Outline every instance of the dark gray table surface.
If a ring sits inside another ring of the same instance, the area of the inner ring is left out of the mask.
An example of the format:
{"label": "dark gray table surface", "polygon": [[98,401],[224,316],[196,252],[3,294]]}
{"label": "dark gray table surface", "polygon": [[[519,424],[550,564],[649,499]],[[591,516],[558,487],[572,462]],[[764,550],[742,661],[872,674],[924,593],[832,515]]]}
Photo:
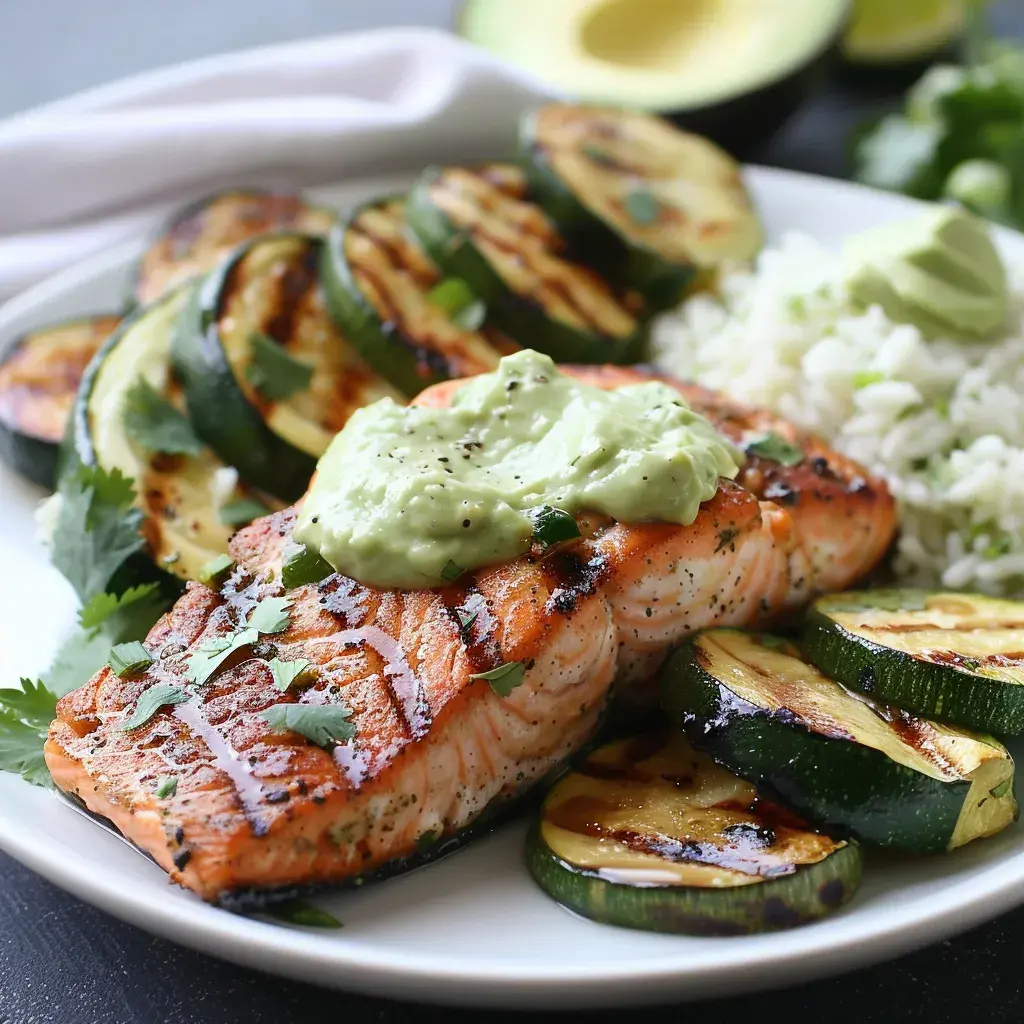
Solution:
{"label": "dark gray table surface", "polygon": [[[332,1019],[385,1024],[522,1020],[522,1015],[458,1011],[357,997],[266,976],[193,953],[116,920],[71,897],[0,854],[0,1024],[285,1024]],[[234,2],[215,0],[0,0],[0,116],[127,73],[223,50],[328,32],[394,24],[449,24],[451,0],[310,0]],[[778,1006],[793,1019],[843,1024],[927,1020],[932,1024],[1024,1021],[1024,911],[1006,912],[987,925],[891,963],[779,993],[667,1009],[667,1015],[711,1013],[718,1019],[756,1019]],[[894,104],[894,94],[833,81],[802,111],[761,158],[762,162],[836,176],[847,173],[844,140],[853,124]],[[1006,0],[997,6],[997,25],[1004,31],[1024,37],[1024,0]],[[567,1018],[620,1021],[622,1010]]]}

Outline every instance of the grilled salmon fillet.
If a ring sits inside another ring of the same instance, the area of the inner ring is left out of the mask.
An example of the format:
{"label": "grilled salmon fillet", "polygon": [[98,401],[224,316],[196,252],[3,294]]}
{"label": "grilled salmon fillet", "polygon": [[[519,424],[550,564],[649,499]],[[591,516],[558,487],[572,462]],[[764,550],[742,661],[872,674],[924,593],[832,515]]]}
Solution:
{"label": "grilled salmon fillet", "polygon": [[[597,727],[613,682],[642,689],[668,647],[696,628],[766,623],[804,604],[818,591],[847,585],[874,567],[896,530],[893,502],[881,481],[775,417],[735,405],[709,392],[679,384],[688,400],[732,436],[769,428],[803,448],[808,458],[794,468],[751,459],[738,482],[724,481],[690,527],[659,523],[628,526],[596,515],[579,517],[583,537],[572,544],[469,575],[450,587],[420,591],[378,590],[339,575],[287,592],[293,601],[288,629],[236,654],[184,703],[164,707],[138,730],[123,729],[144,691],[160,682],[186,687],[186,660],[200,643],[238,627],[262,598],[281,594],[280,563],[295,520],[295,508],[261,519],[236,535],[232,549],[238,567],[218,594],[195,582],[148,636],[153,665],[137,676],[121,680],[107,668],[61,700],[44,752],[56,784],[113,823],[179,882],[211,902],[242,902],[247,894],[344,881],[401,865],[429,846],[463,834],[484,812],[525,791],[584,744]],[[274,732],[258,713],[280,702],[344,704],[355,732],[350,740],[326,750],[294,732]],[[306,658],[315,667],[308,684],[279,692],[267,662]],[[480,675],[509,662],[523,663],[522,683],[504,695]],[[638,379],[636,370],[588,368],[571,371],[590,382],[612,387]],[[448,402],[452,383],[425,391],[419,402]],[[160,778],[178,779],[172,795],[157,796]]]}

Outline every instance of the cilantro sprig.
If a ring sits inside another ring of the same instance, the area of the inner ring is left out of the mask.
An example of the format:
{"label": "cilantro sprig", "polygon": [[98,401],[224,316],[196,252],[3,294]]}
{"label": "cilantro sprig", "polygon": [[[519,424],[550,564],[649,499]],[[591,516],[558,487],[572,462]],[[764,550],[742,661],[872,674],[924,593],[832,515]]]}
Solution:
{"label": "cilantro sprig", "polygon": [[247,379],[263,398],[270,401],[280,401],[308,388],[313,377],[313,367],[292,357],[283,345],[264,333],[256,331],[250,337],[250,362],[246,372]]}
{"label": "cilantro sprig", "polygon": [[202,445],[196,436],[187,417],[183,414],[141,377],[126,394],[123,421],[123,428],[130,441],[145,453],[157,454],[194,456],[202,452]]}

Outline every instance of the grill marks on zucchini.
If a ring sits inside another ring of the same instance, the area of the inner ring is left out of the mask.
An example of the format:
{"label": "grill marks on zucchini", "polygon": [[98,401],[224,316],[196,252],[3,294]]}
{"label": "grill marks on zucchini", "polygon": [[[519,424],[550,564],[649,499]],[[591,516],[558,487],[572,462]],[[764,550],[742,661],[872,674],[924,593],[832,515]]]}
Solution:
{"label": "grill marks on zucchini", "polygon": [[[174,356],[186,390],[190,415],[199,435],[256,486],[290,501],[305,491],[319,456],[355,410],[384,396],[398,397],[398,393],[370,369],[329,317],[319,282],[320,240],[300,235],[279,235],[253,240],[203,281],[175,336]],[[308,382],[276,401],[259,389],[260,373],[254,373],[254,340],[276,342],[290,360],[311,370]]]}
{"label": "grill marks on zucchini", "polygon": [[0,455],[16,470],[42,486],[51,487],[55,481],[58,452],[84,371],[103,342],[117,327],[121,317],[106,315],[49,326],[26,335],[13,344],[0,366]]}
{"label": "grill marks on zucchini", "polygon": [[444,280],[441,272],[407,228],[403,200],[389,199],[365,205],[329,236],[323,262],[325,288],[332,315],[371,365],[409,396],[426,386],[450,378],[474,375],[495,369],[501,356],[517,347],[492,329],[466,330],[430,299],[430,293]]}
{"label": "grill marks on zucchini", "polygon": [[717,761],[751,781],[814,823],[882,845],[914,852],[938,852],[1002,830],[1018,816],[1012,789],[1013,763],[1005,748],[997,741],[883,706],[848,690],[804,662],[791,644],[779,639],[724,629],[703,633],[671,656],[661,674],[663,703],[675,722]]}
{"label": "grill marks on zucchini", "polygon": [[811,660],[824,671],[850,687],[912,712],[1001,735],[1024,735],[1024,604],[965,593],[900,590],[836,594],[817,601],[808,616],[803,643]]}
{"label": "grill marks on zucchini", "polygon": [[727,260],[750,260],[763,244],[763,231],[735,161],[706,139],[681,131],[658,117],[619,109],[555,103],[544,106],[523,120],[521,136],[529,161],[532,185],[540,203],[570,235],[614,256],[625,281],[640,289],[657,308],[667,308],[678,301],[698,270],[710,270]]}
{"label": "grill marks on zucchini", "polygon": [[161,568],[181,579],[194,579],[213,557],[226,552],[234,528],[221,522],[220,506],[243,497],[258,497],[238,481],[236,473],[205,448],[195,455],[149,454],[133,443],[124,427],[125,403],[140,378],[177,409],[184,412],[184,399],[170,368],[171,333],[176,319],[188,298],[187,290],[179,290],[127,319],[99,351],[84,379],[76,402],[70,458],[88,466],[99,465],[108,472],[117,469],[134,482],[137,504],[145,514],[142,529],[150,558]]}
{"label": "grill marks on zucchini", "polygon": [[143,305],[155,300],[185,281],[210,271],[242,243],[257,236],[289,229],[320,236],[327,232],[336,219],[333,211],[307,204],[299,194],[250,189],[236,189],[204,198],[176,214],[140,260],[135,282],[134,300]]}
{"label": "grill marks on zucchini", "polygon": [[487,305],[489,319],[512,337],[561,361],[626,363],[635,357],[644,335],[643,301],[636,293],[619,294],[594,271],[564,257],[565,241],[540,208],[497,187],[484,171],[460,168],[428,169],[409,194],[408,222],[433,258],[448,275],[462,278]]}
{"label": "grill marks on zucchini", "polygon": [[556,899],[580,913],[603,922],[658,931],[737,934],[788,927],[823,916],[847,901],[859,884],[861,858],[856,844],[824,836],[783,808],[760,797],[754,787],[692,749],[681,736],[653,735],[618,741],[593,752],[586,761],[559,781],[545,800],[539,821],[529,841],[528,864],[538,883]]}

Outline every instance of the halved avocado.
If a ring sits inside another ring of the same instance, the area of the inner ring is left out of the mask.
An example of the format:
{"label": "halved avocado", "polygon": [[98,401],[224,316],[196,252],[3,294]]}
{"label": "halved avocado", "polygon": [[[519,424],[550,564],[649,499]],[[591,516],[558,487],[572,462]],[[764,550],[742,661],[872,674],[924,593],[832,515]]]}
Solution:
{"label": "halved avocado", "polygon": [[700,271],[710,271],[727,261],[749,261],[763,245],[764,233],[735,161],[707,139],[683,132],[659,117],[613,108],[552,103],[528,114],[521,125],[521,140],[530,169],[533,195],[591,263],[597,253],[607,252],[610,270],[642,293],[653,308],[666,309],[678,303]]}
{"label": "halved avocado", "polygon": [[618,740],[596,750],[558,781],[546,798],[527,845],[527,863],[533,877],[548,894],[572,910],[603,923],[662,932],[732,935],[776,930],[815,920],[837,909],[853,895],[859,883],[862,857],[856,843],[823,835],[693,748],[681,735],[661,733]]}
{"label": "halved avocado", "polygon": [[457,21],[457,31],[469,40],[522,67],[563,94],[586,103],[611,104],[664,114],[743,157],[752,154],[796,111],[816,83],[824,65],[836,51],[850,8],[850,0],[788,0],[784,3],[759,3],[742,0],[518,0],[514,3],[466,0]]}
{"label": "halved avocado", "polygon": [[145,305],[157,299],[185,281],[208,272],[242,243],[255,236],[287,230],[323,236],[337,219],[334,211],[308,203],[299,194],[246,188],[226,191],[202,198],[178,211],[164,227],[141,258],[136,271],[131,304]]}
{"label": "halved avocado", "polygon": [[909,852],[941,852],[996,833],[1017,819],[1018,808],[1013,789],[1014,763],[1005,747],[995,739],[910,715],[849,691],[805,662],[791,642],[776,637],[718,628],[701,634],[671,655],[661,673],[663,704],[673,722],[684,729],[692,742],[724,765],[826,831]]}
{"label": "halved avocado", "polygon": [[111,314],[61,323],[36,330],[16,341],[0,364],[0,456],[21,474],[44,487],[53,487],[56,478],[59,451],[83,373],[102,343],[118,325],[120,318]]}

